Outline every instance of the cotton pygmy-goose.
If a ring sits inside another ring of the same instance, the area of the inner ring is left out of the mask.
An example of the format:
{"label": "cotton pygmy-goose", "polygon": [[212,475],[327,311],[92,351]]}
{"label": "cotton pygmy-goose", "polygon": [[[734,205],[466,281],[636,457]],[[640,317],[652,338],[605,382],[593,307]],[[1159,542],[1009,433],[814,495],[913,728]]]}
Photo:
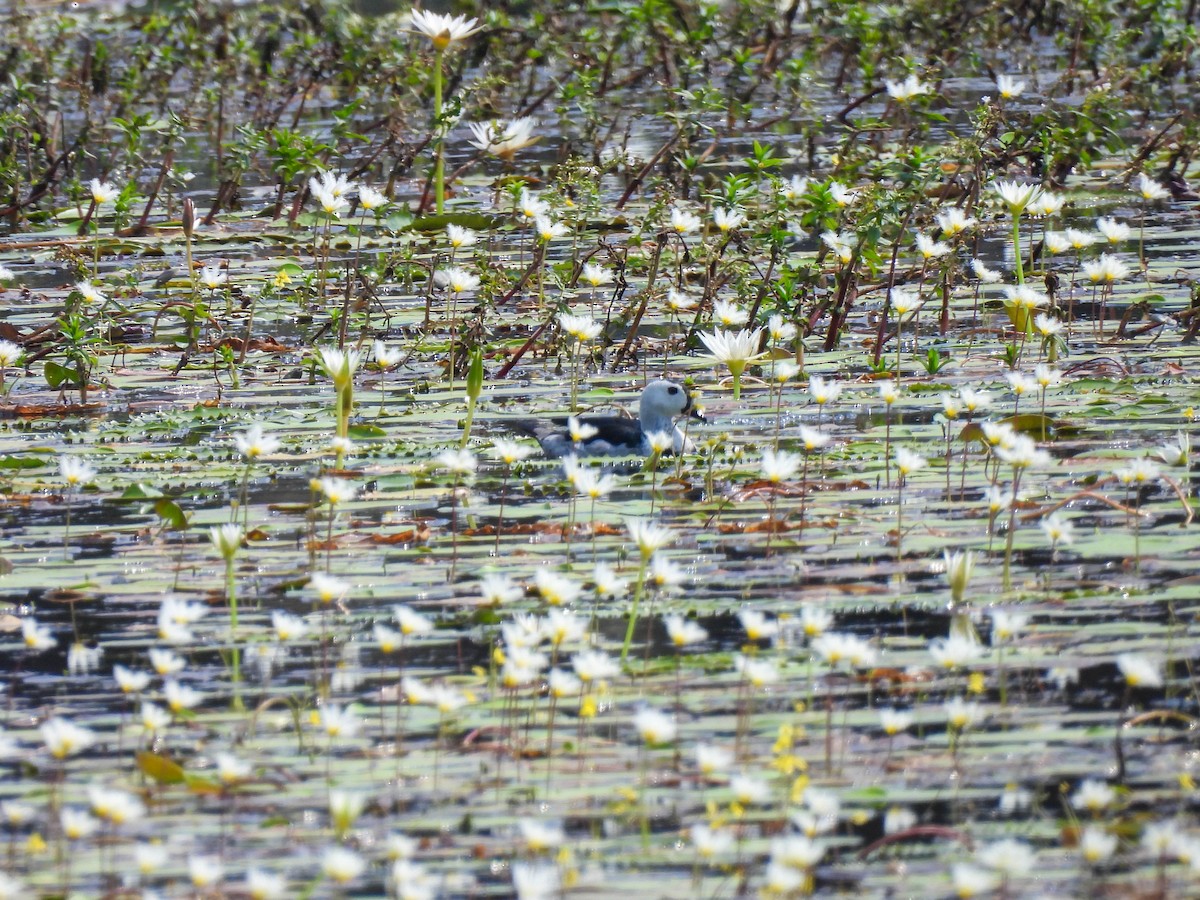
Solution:
{"label": "cotton pygmy-goose", "polygon": [[576,418],[578,440],[573,439],[568,417],[560,417],[548,420],[522,419],[508,421],[504,424],[513,430],[537,438],[547,457],[558,458],[573,454],[581,456],[606,456],[651,455],[649,434],[661,432],[671,436],[674,453],[694,448],[677,424],[678,417],[687,416],[703,421],[703,416],[694,405],[692,396],[682,385],[666,380],[657,380],[646,386],[641,394],[638,419],[614,415],[584,415]]}

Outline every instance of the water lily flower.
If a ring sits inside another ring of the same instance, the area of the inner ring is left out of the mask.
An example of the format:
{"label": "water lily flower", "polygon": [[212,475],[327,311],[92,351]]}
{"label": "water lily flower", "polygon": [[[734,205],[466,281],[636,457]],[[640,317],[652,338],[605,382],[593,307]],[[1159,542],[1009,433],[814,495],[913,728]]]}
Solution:
{"label": "water lily flower", "polygon": [[355,736],[361,728],[361,719],[348,708],[344,708],[336,704],[326,703],[320,708],[319,717],[320,728],[331,738],[347,738]]}
{"label": "water lily flower", "polygon": [[1086,248],[1094,244],[1097,240],[1097,236],[1089,232],[1073,228],[1067,228],[1064,233],[1066,239],[1072,248],[1078,251]]}
{"label": "water lily flower", "polygon": [[775,664],[770,660],[746,656],[742,654],[736,654],[734,658],[734,668],[753,688],[760,688],[778,681],[780,676]]}
{"label": "water lily flower", "polygon": [[561,331],[580,343],[592,340],[599,336],[603,330],[603,325],[589,316],[563,313],[558,315],[557,320]]}
{"label": "water lily flower", "polygon": [[93,784],[88,787],[89,804],[93,813],[102,820],[106,820],[115,826],[130,824],[144,818],[147,809],[138,797],[129,792]]}
{"label": "water lily flower", "polygon": [[890,97],[900,103],[905,103],[919,96],[929,93],[929,87],[918,79],[915,74],[911,74],[901,81],[885,81],[886,91]]}
{"label": "water lily flower", "polygon": [[247,870],[245,877],[245,893],[253,900],[279,900],[288,894],[288,883],[286,877],[279,873],[270,872],[256,867]]}
{"label": "water lily flower", "polygon": [[683,292],[671,288],[668,291],[666,302],[667,307],[672,313],[677,313],[693,309],[697,303],[696,299]]}
{"label": "water lily flower", "polygon": [[324,605],[339,603],[344,600],[350,589],[350,585],[342,580],[322,572],[314,572],[311,576],[307,586],[313,593],[317,601]]}
{"label": "water lily flower", "polygon": [[310,191],[313,198],[323,213],[331,218],[340,218],[341,214],[348,209],[349,204],[344,196],[337,194],[314,179],[310,179]]}
{"label": "water lily flower", "polygon": [[155,733],[165,730],[172,721],[171,713],[154,703],[143,700],[139,710],[140,721],[144,730],[151,733]]}
{"label": "water lily flower", "polygon": [[784,199],[790,203],[797,203],[806,195],[811,179],[797,175],[793,175],[790,180],[781,186],[781,193]]}
{"label": "water lily flower", "polygon": [[851,188],[837,181],[832,181],[829,185],[829,195],[837,207],[842,208],[850,206],[858,199],[859,191]]}
{"label": "water lily flower", "polygon": [[388,654],[396,651],[402,646],[404,637],[401,632],[379,622],[375,622],[372,628],[372,634],[379,647],[381,653]]}
{"label": "water lily flower", "polygon": [[900,477],[904,478],[924,468],[927,464],[927,460],[919,454],[904,447],[896,447],[894,461]]}
{"label": "water lily flower", "polygon": [[[960,207],[950,207],[936,215],[935,220],[943,235],[952,237],[962,233],[975,225],[978,221],[973,217],[969,217]],[[920,241],[922,236],[918,236],[918,246]]]}
{"label": "water lily flower", "polygon": [[713,211],[713,220],[716,227],[722,232],[727,232],[736,230],[746,223],[746,218],[740,211],[733,209],[724,209],[718,208]]}
{"label": "water lily flower", "polygon": [[820,237],[822,241],[838,258],[840,262],[844,264],[848,263],[853,259],[857,238],[853,233],[829,230],[822,233]]}
{"label": "water lily flower", "polygon": [[654,745],[668,744],[674,740],[678,729],[672,716],[650,707],[643,707],[635,714],[633,724],[638,733],[647,744]]}
{"label": "water lily flower", "polygon": [[60,474],[68,489],[78,489],[91,482],[95,479],[98,473],[96,469],[78,457],[64,456],[59,458],[59,466]]}
{"label": "water lily flower", "polygon": [[432,632],[435,626],[431,619],[417,612],[407,605],[399,604],[392,607],[393,616],[399,627],[402,634],[406,636],[411,636],[425,634]]}
{"label": "water lily flower", "polygon": [[997,180],[990,186],[1008,208],[1011,214],[1016,216],[1023,212],[1041,196],[1042,192],[1041,187],[1035,184],[1025,184],[1012,180]]}
{"label": "water lily flower", "polygon": [[229,280],[227,272],[216,265],[204,265],[198,276],[199,283],[209,290],[216,290],[227,284]]}
{"label": "water lily flower", "polygon": [[1047,251],[1051,254],[1060,254],[1072,248],[1072,243],[1064,232],[1046,231],[1043,236],[1044,245]]}
{"label": "water lily flower", "polygon": [[883,820],[883,830],[885,835],[897,834],[908,830],[918,824],[918,818],[915,812],[909,807],[891,806],[885,812]]}
{"label": "water lily flower", "polygon": [[1113,474],[1122,485],[1142,485],[1157,479],[1160,473],[1157,466],[1150,459],[1137,459],[1132,461],[1126,466],[1116,470]]}
{"label": "water lily flower", "polygon": [[522,838],[528,849],[536,853],[555,849],[561,846],[566,840],[566,835],[560,823],[554,822],[549,823],[527,818],[522,818],[517,822]]}
{"label": "water lily flower", "polygon": [[1031,873],[1036,862],[1036,856],[1031,846],[1024,842],[1013,839],[1003,839],[980,848],[976,854],[976,859],[984,865],[996,871],[1006,878],[1017,878]]}
{"label": "water lily flower", "polygon": [[614,282],[614,276],[611,270],[605,267],[589,263],[585,263],[582,268],[580,275],[580,280],[588,284],[593,288],[597,288]]}
{"label": "water lily flower", "polygon": [[1035,310],[1049,303],[1049,298],[1047,294],[1027,285],[1019,285],[1015,286],[1004,286],[1004,291],[1006,298],[1005,303],[1013,308],[1031,313]]}
{"label": "water lily flower", "polygon": [[982,647],[975,641],[959,635],[951,635],[950,637],[935,639],[929,646],[929,652],[937,664],[947,669],[967,668],[980,659],[983,652]]}
{"label": "water lily flower", "polygon": [[1145,655],[1130,653],[1125,653],[1117,656],[1115,662],[1130,687],[1158,688],[1163,686],[1163,676],[1160,662]]}
{"label": "water lily flower", "polygon": [[517,152],[537,142],[540,138],[533,133],[538,123],[536,119],[531,117],[523,117],[508,121],[493,120],[487,123],[469,123],[474,137],[470,144],[481,150],[492,154],[505,161],[511,161]]}
{"label": "water lily flower", "polygon": [[643,561],[649,560],[653,553],[676,540],[674,532],[649,520],[631,518],[627,518],[625,523],[630,538],[638,547]]}
{"label": "water lily flower", "polygon": [[537,195],[526,188],[522,188],[518,200],[518,208],[522,217],[528,221],[536,220],[540,216],[545,216],[549,210],[548,204]]}
{"label": "water lily flower", "polygon": [[1105,253],[1095,260],[1088,261],[1083,264],[1084,275],[1094,284],[1103,284],[1110,285],[1117,281],[1129,277],[1132,270],[1128,265],[1115,256]]}
{"label": "water lily flower", "polygon": [[271,629],[275,631],[275,636],[279,642],[300,641],[308,632],[308,623],[303,619],[290,613],[279,610],[271,611]]}
{"label": "water lily flower", "polygon": [[1001,281],[1003,275],[998,271],[990,268],[980,260],[976,259],[972,259],[970,265],[975,278],[982,283],[997,283]]}
{"label": "water lily flower", "polygon": [[678,207],[673,207],[670,212],[670,227],[676,234],[683,235],[693,233],[701,228],[702,222],[698,216],[688,211]]}
{"label": "water lily flower", "polygon": [[802,459],[799,455],[784,451],[776,451],[769,449],[764,450],[761,466],[762,478],[766,481],[777,484],[792,479],[800,469]]}
{"label": "water lily flower", "polygon": [[513,887],[517,900],[549,900],[561,896],[562,888],[562,879],[557,865],[533,863],[519,861],[512,864]]}
{"label": "water lily flower", "polygon": [[1071,804],[1078,809],[1083,809],[1095,816],[1099,816],[1116,801],[1117,797],[1116,791],[1105,782],[1095,779],[1085,779],[1079,785],[1071,797]]}
{"label": "water lily flower", "polygon": [[56,717],[48,720],[38,728],[46,749],[55,759],[62,760],[82,752],[95,742],[95,733],[89,729],[78,725],[65,718]]}
{"label": "water lily flower", "polygon": [[800,624],[803,634],[810,640],[823,634],[832,626],[834,619],[833,615],[829,611],[810,604],[804,604],[800,612]]}
{"label": "water lily flower", "polygon": [[152,874],[163,868],[169,860],[169,851],[163,843],[142,843],[134,844],[134,861],[138,874],[144,877]]}
{"label": "water lily flower", "polygon": [[1023,93],[1026,87],[1026,82],[1008,74],[1000,74],[996,76],[995,83],[997,91],[1001,98],[1006,100],[1013,99]]}
{"label": "water lily flower", "polygon": [[1133,233],[1131,227],[1110,217],[1102,217],[1097,220],[1097,229],[1110,244],[1117,244],[1129,239]]}
{"label": "water lily flower", "polygon": [[908,729],[911,725],[914,719],[913,715],[909,712],[892,708],[884,708],[879,711],[880,725],[887,736],[894,736]]}
{"label": "water lily flower", "polygon": [[1026,613],[995,608],[988,610],[988,614],[992,621],[992,628],[991,639],[993,645],[1006,641],[1015,640],[1027,626],[1031,617]]}
{"label": "water lily flower", "polygon": [[[1074,525],[1060,513],[1054,512],[1042,518],[1039,522],[1039,526],[1050,541],[1052,546],[1073,544]],[[1011,503],[1010,496],[1007,503]]]}
{"label": "water lily flower", "polygon": [[188,857],[188,871],[193,887],[202,890],[212,887],[219,883],[224,878],[224,869],[220,859],[214,856],[193,855]]}
{"label": "water lily flower", "polygon": [[953,728],[959,730],[964,730],[982,721],[984,717],[982,707],[976,702],[964,700],[960,697],[955,697],[943,704],[943,708],[946,715],[948,724]]}
{"label": "water lily flower", "polygon": [[559,238],[568,235],[570,231],[569,227],[564,223],[555,221],[546,215],[541,215],[536,217],[534,223],[536,231],[540,240],[544,242],[548,242]]}
{"label": "water lily flower", "polygon": [[779,632],[779,625],[778,620],[768,619],[765,614],[755,608],[743,608],[738,611],[738,619],[749,641],[756,641],[774,638]]}
{"label": "water lily flower", "polygon": [[211,544],[225,560],[230,560],[240,551],[245,534],[242,527],[234,523],[226,523],[219,526],[211,526],[209,534]]}
{"label": "water lily flower", "polygon": [[978,391],[965,387],[960,389],[959,394],[966,410],[971,413],[985,409],[991,404],[991,397],[986,391]]}
{"label": "water lily flower", "polygon": [[89,181],[88,186],[93,202],[98,206],[114,201],[120,194],[120,189],[113,184],[102,180],[98,178],[94,178]]}
{"label": "water lily flower", "polygon": [[234,436],[234,445],[239,454],[248,461],[273,454],[279,449],[280,442],[277,438],[265,434],[261,424],[255,423],[249,426],[245,432]]}
{"label": "water lily flower", "polygon": [[1053,337],[1061,333],[1064,327],[1064,323],[1060,320],[1054,318],[1044,313],[1038,313],[1034,319],[1034,329],[1044,338],[1048,338]]}
{"label": "water lily flower", "polygon": [[1170,196],[1169,191],[1158,182],[1150,178],[1143,173],[1139,173],[1137,184],[1137,191],[1144,200],[1152,202],[1168,198]]}
{"label": "water lily flower", "polygon": [[358,186],[359,204],[365,211],[374,212],[387,205],[388,199],[384,194],[373,188],[367,185],[363,184]]}
{"label": "water lily flower", "polygon": [[193,709],[203,700],[203,696],[200,692],[181,684],[176,679],[168,679],[164,682],[163,695],[169,709],[176,714]]}
{"label": "water lily flower", "polygon": [[480,580],[479,591],[484,604],[491,606],[501,606],[518,600],[524,594],[523,590],[512,582],[505,574],[487,574]]}
{"label": "water lily flower", "polygon": [[447,239],[451,247],[456,250],[470,247],[475,245],[478,240],[478,234],[474,231],[468,228],[452,223],[446,227]]}
{"label": "water lily flower", "polygon": [[1190,435],[1185,431],[1178,431],[1174,442],[1167,443],[1159,447],[1156,452],[1161,460],[1167,465],[1173,467],[1183,467],[1189,464],[1191,445]]}
{"label": "water lily flower", "polygon": [[780,314],[774,314],[769,318],[767,329],[770,339],[777,344],[783,344],[793,339],[797,333],[797,328],[795,324],[786,320]]}
{"label": "water lily flower", "polygon": [[23,643],[27,649],[39,652],[56,647],[57,643],[50,628],[39,623],[32,616],[20,619]]}
{"label": "water lily flower", "polygon": [[690,828],[689,835],[698,855],[704,859],[709,860],[729,852],[734,848],[734,835],[727,829],[711,827],[702,823],[696,823]]}
{"label": "water lily flower", "polygon": [[647,581],[662,590],[668,590],[679,587],[685,582],[686,578],[684,571],[678,564],[663,556],[652,558],[647,575]]}
{"label": "water lily flower", "polygon": [[1026,393],[1036,392],[1038,388],[1038,382],[1029,376],[1019,371],[1009,371],[1003,374],[1010,389],[1018,398],[1022,396]]}
{"label": "water lily flower", "polygon": [[770,800],[771,792],[769,783],[765,779],[743,773],[731,777],[729,787],[735,799],[743,805],[764,804]]}
{"label": "water lily flower", "polygon": [[534,575],[535,586],[538,592],[546,603],[551,606],[568,606],[576,600],[581,590],[580,586],[566,576],[546,568],[539,568]]}
{"label": "water lily flower", "polygon": [[547,676],[547,686],[551,695],[559,700],[577,696],[582,686],[582,681],[572,673],[557,668],[551,670]]}
{"label": "water lily flower", "polygon": [[113,666],[113,677],[122,693],[129,694],[141,694],[149,685],[151,677],[148,673],[133,670],[118,663]]}
{"label": "water lily flower", "polygon": [[620,668],[617,662],[602,651],[594,650],[581,650],[572,657],[571,664],[576,674],[585,684],[593,684],[605,681],[613,678],[620,674]]}
{"label": "water lily flower", "polygon": [[90,814],[84,810],[69,807],[62,809],[60,819],[63,835],[70,840],[77,840],[88,837],[94,833],[99,828],[100,822]]}
{"label": "water lily flower", "polygon": [[1052,458],[1048,451],[1038,447],[1034,441],[1026,435],[1017,434],[1013,437],[1010,446],[997,446],[994,452],[999,459],[1016,469],[1046,468],[1052,462]]}
{"label": "water lily flower", "polygon": [[806,873],[796,868],[775,860],[771,859],[766,867],[763,877],[762,891],[769,896],[777,896],[788,897],[796,895],[806,883]]}
{"label": "water lily flower", "polygon": [[734,754],[726,748],[706,743],[696,744],[694,749],[698,771],[707,778],[726,773],[735,761]]}
{"label": "water lily flower", "polygon": [[965,594],[974,570],[976,559],[976,555],[970,550],[952,552],[948,550],[943,552],[947,579],[950,587],[952,600],[956,605],[964,602]]}
{"label": "water lily flower", "polygon": [[163,676],[175,674],[182,670],[186,664],[184,658],[169,649],[151,648],[148,652],[149,661],[156,674]]}
{"label": "water lily flower", "polygon": [[10,341],[4,340],[0,340],[0,368],[8,368],[16,366],[24,355],[24,348],[20,345]]}
{"label": "water lily flower", "polygon": [[448,290],[450,294],[461,295],[475,291],[479,288],[481,281],[479,276],[461,267],[454,266],[447,269],[439,269],[434,274],[434,280],[435,284]]}
{"label": "water lily flower", "polygon": [[992,873],[971,863],[959,862],[953,865],[951,869],[951,878],[956,896],[965,900],[990,894],[998,887],[998,878]]}
{"label": "water lily flower", "polygon": [[107,296],[100,291],[89,282],[83,281],[74,284],[74,289],[80,296],[85,303],[98,304],[104,304],[107,300]]}
{"label": "water lily flower", "polygon": [[320,478],[317,482],[317,487],[328,503],[332,506],[351,501],[355,498],[358,488],[355,484],[345,479],[328,476]]}
{"label": "water lily flower", "polygon": [[1043,189],[1039,196],[1030,202],[1028,209],[1036,217],[1047,217],[1055,215],[1060,212],[1066,201],[1066,197]]}
{"label": "water lily flower", "polygon": [[593,589],[599,598],[615,599],[623,595],[628,587],[627,581],[619,577],[614,569],[605,562],[599,562],[594,566],[592,575]]}
{"label": "water lily flower", "polygon": [[749,318],[748,312],[738,304],[724,300],[716,300],[713,306],[713,321],[725,328],[729,328],[743,325],[747,323]]}
{"label": "water lily flower", "polygon": [[924,301],[917,292],[899,288],[892,288],[889,292],[889,301],[898,319],[902,319],[910,313],[916,312],[923,305]]}
{"label": "water lily flower", "polygon": [[1103,827],[1096,825],[1088,825],[1080,833],[1077,845],[1081,856],[1090,865],[1096,865],[1110,859],[1118,846],[1118,837],[1106,831]]}
{"label": "water lily flower", "polygon": [[461,42],[479,32],[484,26],[474,17],[468,18],[464,15],[452,16],[414,8],[407,17],[413,33],[417,33],[429,38],[435,49],[443,52],[452,44]]}
{"label": "water lily flower", "polygon": [[944,242],[934,240],[932,237],[924,234],[918,234],[915,239],[916,246],[919,254],[926,260],[938,258],[948,255],[952,251],[950,245]]}

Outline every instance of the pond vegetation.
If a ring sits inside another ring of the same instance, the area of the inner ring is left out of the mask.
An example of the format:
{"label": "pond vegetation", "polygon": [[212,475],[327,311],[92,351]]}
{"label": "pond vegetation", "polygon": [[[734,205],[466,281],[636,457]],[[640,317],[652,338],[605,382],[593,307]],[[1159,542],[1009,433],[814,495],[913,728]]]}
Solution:
{"label": "pond vegetation", "polygon": [[[275,4],[15,5],[5,13],[0,85],[0,388],[6,710],[3,716],[0,897],[283,897],[1196,896],[1200,875],[1196,774],[1198,555],[1190,473],[1200,322],[1195,219],[1194,2],[765,2],[513,2],[431,11],[287,0]],[[707,421],[679,420],[689,445],[650,433],[646,457],[546,459],[516,420],[635,409],[642,387],[663,377],[689,389]]]}

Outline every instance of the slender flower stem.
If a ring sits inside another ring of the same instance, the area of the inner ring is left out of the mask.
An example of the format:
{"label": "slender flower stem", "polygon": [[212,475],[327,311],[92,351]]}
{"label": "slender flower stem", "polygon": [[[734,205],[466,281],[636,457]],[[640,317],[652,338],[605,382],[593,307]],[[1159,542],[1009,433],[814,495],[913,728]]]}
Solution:
{"label": "slender flower stem", "polygon": [[238,615],[238,602],[236,590],[235,565],[235,558],[233,554],[227,554],[225,561],[225,575],[227,602],[229,610],[231,653],[231,677],[233,688],[232,708],[236,710],[243,709],[240,688],[240,655],[237,643]]}
{"label": "slender flower stem", "polygon": [[434,130],[435,152],[435,191],[436,213],[440,216],[444,211],[444,198],[445,194],[443,146],[440,133],[443,110],[443,50],[439,49],[435,52],[433,77],[434,97]]}
{"label": "slender flower stem", "polygon": [[643,595],[649,557],[642,553],[635,587],[633,599],[621,652],[620,661],[623,667],[625,664],[636,626],[640,604]]}
{"label": "slender flower stem", "polygon": [[1020,240],[1020,212],[1013,212],[1012,234],[1015,262],[1015,272],[1018,285],[1024,285],[1023,261]]}

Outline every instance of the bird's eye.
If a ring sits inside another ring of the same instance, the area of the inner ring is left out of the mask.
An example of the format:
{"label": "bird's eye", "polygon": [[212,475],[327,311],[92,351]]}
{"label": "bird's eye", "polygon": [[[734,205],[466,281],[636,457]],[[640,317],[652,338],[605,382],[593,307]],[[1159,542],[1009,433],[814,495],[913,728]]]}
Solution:
{"label": "bird's eye", "polygon": [[670,386],[668,389],[668,393],[671,395],[675,395],[679,393],[679,388],[675,386]]}

